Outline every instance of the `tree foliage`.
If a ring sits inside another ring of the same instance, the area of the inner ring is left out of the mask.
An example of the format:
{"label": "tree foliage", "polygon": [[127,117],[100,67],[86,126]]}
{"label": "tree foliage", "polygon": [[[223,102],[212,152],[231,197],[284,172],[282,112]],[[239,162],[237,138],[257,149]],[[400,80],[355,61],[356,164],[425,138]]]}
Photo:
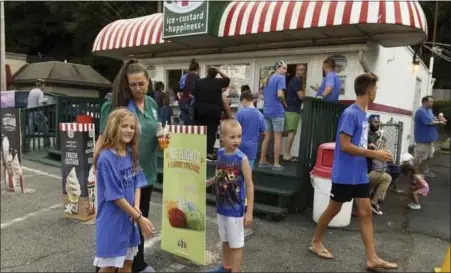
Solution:
{"label": "tree foliage", "polygon": [[[5,1],[6,39],[6,51],[36,55],[51,56],[58,60],[62,60],[90,65],[112,81],[121,63],[116,60],[91,55],[92,46],[98,32],[106,25],[118,19],[131,18],[147,15],[157,12],[157,1],[130,1],[124,2],[108,1]],[[437,32],[437,42],[451,44],[451,1],[440,1]],[[437,79],[435,87],[451,88],[451,64],[440,58],[435,58],[434,75]],[[420,3],[426,15],[429,29],[429,41],[432,41],[433,26],[436,2],[422,1]],[[427,65],[432,54],[424,48],[421,55]]]}
{"label": "tree foliage", "polygon": [[50,56],[58,60],[66,60],[70,62],[87,64],[92,66],[112,81],[122,62],[113,59],[95,56],[91,52],[93,43],[100,30],[108,24],[116,20],[148,15],[157,12],[157,2],[133,2],[97,1],[49,1],[45,2],[37,1],[5,1],[5,42],[7,51],[35,55]]}

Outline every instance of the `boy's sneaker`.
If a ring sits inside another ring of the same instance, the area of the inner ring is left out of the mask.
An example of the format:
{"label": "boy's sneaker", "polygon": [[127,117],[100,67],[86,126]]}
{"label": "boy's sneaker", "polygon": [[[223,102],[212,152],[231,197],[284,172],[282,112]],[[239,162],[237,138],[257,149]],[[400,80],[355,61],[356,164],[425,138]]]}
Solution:
{"label": "boy's sneaker", "polygon": [[231,272],[231,269],[228,269],[224,268],[222,265],[217,268],[206,272]]}
{"label": "boy's sneaker", "polygon": [[372,209],[373,213],[374,213],[378,215],[383,215],[383,213],[380,209],[380,208],[379,204],[371,204]]}
{"label": "boy's sneaker", "polygon": [[413,210],[417,210],[421,209],[421,205],[420,204],[416,204],[412,202],[413,203],[409,203],[408,206],[409,208]]}

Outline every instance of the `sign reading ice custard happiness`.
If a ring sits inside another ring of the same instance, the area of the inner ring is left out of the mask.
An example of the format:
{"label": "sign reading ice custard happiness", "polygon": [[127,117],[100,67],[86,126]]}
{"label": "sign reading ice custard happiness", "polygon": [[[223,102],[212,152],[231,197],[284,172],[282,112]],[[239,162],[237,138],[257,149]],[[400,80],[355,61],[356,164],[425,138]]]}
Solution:
{"label": "sign reading ice custard happiness", "polygon": [[208,32],[208,1],[188,0],[177,0],[171,1],[168,0],[164,1],[163,20],[163,39],[191,35],[204,34]]}

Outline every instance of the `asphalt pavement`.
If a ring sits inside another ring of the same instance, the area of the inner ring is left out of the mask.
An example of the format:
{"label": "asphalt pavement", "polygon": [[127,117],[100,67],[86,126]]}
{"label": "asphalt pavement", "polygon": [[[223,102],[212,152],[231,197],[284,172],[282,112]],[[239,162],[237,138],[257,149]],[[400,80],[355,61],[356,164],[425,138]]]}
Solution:
{"label": "asphalt pavement", "polygon": [[[32,193],[20,194],[1,191],[1,272],[94,272],[93,262],[95,241],[94,236],[95,226],[93,222],[83,223],[63,218],[61,169],[23,160],[26,187],[36,191]],[[423,209],[418,211],[407,210],[405,194],[390,192],[383,206],[384,216],[374,216],[376,247],[380,257],[396,261],[400,266],[399,272],[431,272],[433,268],[441,264],[450,240],[450,156],[437,153],[430,169],[439,176],[427,180],[431,189],[429,196],[422,201]],[[357,219],[353,219],[350,226],[342,229],[328,229],[324,243],[335,255],[335,260],[322,260],[310,253],[308,247],[316,224],[312,220],[312,211],[308,210],[300,214],[289,215],[282,222],[271,222],[258,218],[254,219],[254,224],[247,231],[243,271],[254,272],[262,271],[321,272],[362,272],[365,268],[364,251],[359,232]],[[161,250],[159,236],[146,243],[146,260],[159,272],[195,272],[204,271],[216,267],[219,261],[220,253],[214,207],[207,206],[207,236],[208,266],[193,265]],[[159,231],[161,226],[161,194],[155,192],[152,197],[150,218]],[[401,188],[407,188],[407,180],[398,182]]]}

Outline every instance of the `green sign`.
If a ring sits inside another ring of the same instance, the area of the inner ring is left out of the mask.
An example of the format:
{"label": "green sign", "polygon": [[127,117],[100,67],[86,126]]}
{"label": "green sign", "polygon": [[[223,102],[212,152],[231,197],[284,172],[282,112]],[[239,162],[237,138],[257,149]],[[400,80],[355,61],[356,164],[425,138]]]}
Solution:
{"label": "green sign", "polygon": [[172,0],[174,1],[164,0],[163,23],[163,39],[177,37],[202,34],[206,34],[208,31],[208,13],[209,1],[189,0]]}
{"label": "green sign", "polygon": [[170,138],[169,145],[164,151],[163,200],[162,226],[161,247],[165,251],[190,260],[202,265],[206,264],[206,188],[205,184],[206,172],[206,128],[202,129],[197,126],[181,126],[186,129],[186,133],[173,133]]}

